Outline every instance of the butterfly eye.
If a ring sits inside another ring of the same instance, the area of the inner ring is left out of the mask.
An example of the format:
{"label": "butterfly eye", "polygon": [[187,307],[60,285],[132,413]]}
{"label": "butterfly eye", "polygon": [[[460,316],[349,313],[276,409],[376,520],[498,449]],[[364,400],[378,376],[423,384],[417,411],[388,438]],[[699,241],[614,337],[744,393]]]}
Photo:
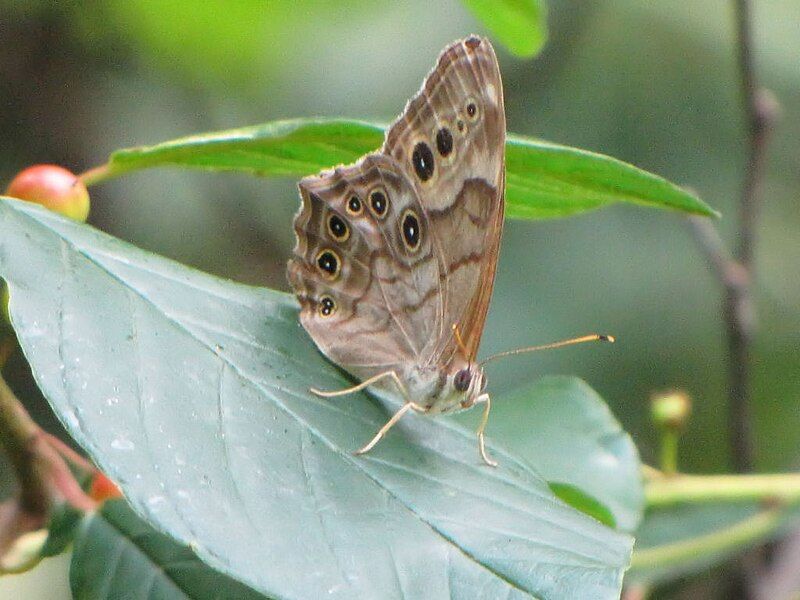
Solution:
{"label": "butterfly eye", "polygon": [[341,261],[334,251],[325,249],[318,252],[316,259],[316,264],[323,277],[329,280],[333,280],[337,278],[340,272],[341,266]]}
{"label": "butterfly eye", "polygon": [[452,152],[453,146],[453,138],[449,128],[444,127],[439,129],[436,136],[436,143],[439,154],[443,157],[447,157]]}
{"label": "butterfly eye", "polygon": [[349,214],[353,216],[357,216],[361,214],[363,207],[362,203],[358,196],[354,195],[349,198],[346,207],[346,209]]}
{"label": "butterfly eye", "polygon": [[465,368],[458,371],[455,375],[453,381],[455,389],[460,392],[466,392],[468,389],[472,379],[472,374],[468,368]]}
{"label": "butterfly eye", "polygon": [[320,300],[318,304],[318,311],[321,317],[330,317],[335,313],[336,309],[336,304],[334,300],[329,296],[323,296]]}
{"label": "butterfly eye", "polygon": [[419,247],[420,243],[420,226],[418,218],[414,211],[409,209],[404,212],[401,224],[401,231],[404,243],[407,249],[412,252],[416,251]]}
{"label": "butterfly eye", "polygon": [[369,202],[371,210],[377,217],[382,218],[387,213],[389,202],[387,195],[381,190],[375,190],[370,193],[369,198]]}
{"label": "butterfly eye", "polygon": [[435,167],[434,162],[434,158],[430,148],[425,142],[418,142],[415,146],[412,155],[412,163],[418,178],[424,182],[430,179],[433,175]]}
{"label": "butterfly eye", "polygon": [[477,120],[479,116],[479,112],[477,104],[473,101],[470,101],[466,106],[466,113],[469,120],[473,122]]}
{"label": "butterfly eye", "polygon": [[327,226],[329,234],[336,240],[340,242],[346,241],[350,235],[350,231],[346,222],[336,214],[331,214],[328,219]]}

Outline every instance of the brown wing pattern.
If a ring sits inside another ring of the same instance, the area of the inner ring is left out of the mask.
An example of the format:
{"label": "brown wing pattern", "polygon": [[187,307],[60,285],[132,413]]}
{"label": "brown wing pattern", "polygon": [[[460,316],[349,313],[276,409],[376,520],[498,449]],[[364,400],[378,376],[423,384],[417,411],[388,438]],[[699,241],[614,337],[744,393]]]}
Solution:
{"label": "brown wing pattern", "polygon": [[[440,336],[437,329],[441,321],[441,305],[438,293],[438,261],[427,233],[430,228],[410,183],[391,158],[381,154],[368,155],[355,165],[305,178],[299,184],[303,204],[294,222],[298,242],[288,268],[289,279],[301,303],[301,322],[323,352],[335,362],[362,378],[403,365],[418,363]],[[404,241],[402,224],[411,215],[416,217],[417,246]]]}
{"label": "brown wing pattern", "polygon": [[[504,213],[504,179],[505,117],[501,76],[494,51],[488,40],[472,36],[445,49],[417,96],[410,100],[403,114],[387,133],[384,150],[406,169],[432,224],[433,241],[441,257],[443,309],[446,333],[427,360],[440,364],[449,364],[458,350],[450,328],[457,323],[466,347],[466,360],[473,361],[477,353],[493,287]],[[420,169],[420,158],[427,157],[426,145],[430,153],[433,169]]]}
{"label": "brown wing pattern", "polygon": [[[505,125],[501,80],[494,52],[487,40],[471,37],[447,47],[421,89],[388,132],[382,153],[367,155],[356,164],[302,179],[299,186],[303,204],[294,222],[298,242],[288,268],[289,279],[301,303],[301,322],[325,355],[361,379],[391,369],[401,372],[409,365],[449,365],[459,352],[450,327],[457,322],[466,347],[466,361],[475,359],[492,290],[503,217],[503,176]],[[376,191],[384,202],[374,205]]]}

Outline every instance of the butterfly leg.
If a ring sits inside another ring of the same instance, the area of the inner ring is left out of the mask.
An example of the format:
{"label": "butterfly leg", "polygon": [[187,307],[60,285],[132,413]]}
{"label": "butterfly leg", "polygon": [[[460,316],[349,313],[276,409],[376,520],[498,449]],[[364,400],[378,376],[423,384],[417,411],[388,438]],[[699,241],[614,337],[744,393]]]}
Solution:
{"label": "butterfly leg", "polygon": [[404,414],[410,410],[414,410],[418,412],[425,412],[425,408],[413,402],[407,401],[376,434],[369,443],[353,454],[360,455],[370,451],[399,420]]}
{"label": "butterfly leg", "polygon": [[476,403],[484,403],[485,405],[481,421],[477,431],[479,451],[482,459],[486,464],[493,467],[497,467],[498,463],[488,457],[485,447],[484,431],[487,424],[491,406],[490,396],[487,394],[483,394],[476,399]]}
{"label": "butterfly leg", "polygon": [[411,401],[407,389],[395,371],[386,371],[367,379],[355,386],[341,390],[330,392],[321,391],[314,388],[310,388],[311,392],[319,396],[328,398],[335,397],[357,392],[382,379],[388,377],[392,378],[401,394],[405,400],[405,403],[365,446],[353,453],[359,455],[369,452],[400,419],[404,414],[410,410],[414,410],[418,412],[426,412],[425,408]]}
{"label": "butterfly leg", "polygon": [[342,390],[332,391],[324,391],[314,388],[310,388],[309,391],[316,395],[327,398],[336,397],[360,391],[386,377],[392,377],[406,400],[408,399],[408,395],[403,385],[395,371],[385,371],[367,379],[356,385]]}

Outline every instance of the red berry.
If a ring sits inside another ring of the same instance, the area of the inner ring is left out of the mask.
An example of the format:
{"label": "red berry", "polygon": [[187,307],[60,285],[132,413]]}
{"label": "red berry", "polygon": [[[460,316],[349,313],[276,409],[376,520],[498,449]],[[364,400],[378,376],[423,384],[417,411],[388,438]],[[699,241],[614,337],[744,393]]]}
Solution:
{"label": "red berry", "polygon": [[103,474],[99,472],[94,476],[91,484],[91,488],[88,495],[95,501],[100,502],[111,499],[122,498],[123,496],[116,484]]}
{"label": "red berry", "polygon": [[39,204],[53,211],[78,221],[85,221],[89,212],[90,203],[88,191],[84,184],[76,175],[61,167],[54,165],[37,165],[28,168],[19,173],[9,185],[5,195]]}

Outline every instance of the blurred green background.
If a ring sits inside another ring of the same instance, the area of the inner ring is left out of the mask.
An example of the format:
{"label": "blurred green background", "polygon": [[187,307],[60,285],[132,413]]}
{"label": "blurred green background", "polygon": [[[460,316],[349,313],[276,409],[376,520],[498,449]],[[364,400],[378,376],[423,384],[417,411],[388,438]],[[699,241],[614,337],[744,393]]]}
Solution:
{"label": "blurred green background", "polygon": [[[324,115],[391,121],[418,87],[443,45],[470,32],[486,33],[458,1],[208,0],[99,0],[80,2],[0,0],[0,188],[19,170],[32,163],[53,162],[80,171],[103,162],[116,148],[153,143],[189,134],[248,125],[281,118]],[[616,334],[616,346],[590,346],[509,359],[489,367],[490,389],[496,396],[542,374],[578,374],[598,389],[636,441],[646,462],[654,461],[656,437],[647,419],[650,393],[680,387],[694,397],[694,413],[682,448],[681,467],[692,472],[721,472],[729,469],[726,434],[724,337],[719,315],[720,291],[688,233],[683,216],[653,209],[619,207],[564,220],[507,223],[495,292],[481,354],[596,331]],[[732,238],[744,164],[744,134],[733,42],[733,14],[730,1],[551,0],[548,4],[550,41],[539,59],[518,60],[499,48],[510,131],[610,154],[692,188],[724,215],[719,225],[726,240]],[[754,387],[758,466],[762,470],[796,469],[800,463],[800,169],[800,3],[794,0],[755,3],[756,58],[761,82],[776,93],[784,112],[771,144],[757,254],[757,304],[760,326],[755,349]],[[291,219],[299,203],[293,181],[269,181],[238,175],[160,170],[134,174],[92,189],[91,224],[144,248],[227,278],[287,290],[283,268],[293,245]],[[520,424],[537,418],[536,406],[507,405],[499,401],[487,432],[498,441],[521,452],[536,442],[520,435]],[[65,575],[48,588],[52,598],[67,597]],[[10,380],[24,381],[24,364],[17,358]],[[0,579],[0,597],[15,584],[15,578]],[[42,404],[35,414],[52,425]],[[54,577],[39,569],[30,577]],[[477,414],[458,418],[472,425]]]}

